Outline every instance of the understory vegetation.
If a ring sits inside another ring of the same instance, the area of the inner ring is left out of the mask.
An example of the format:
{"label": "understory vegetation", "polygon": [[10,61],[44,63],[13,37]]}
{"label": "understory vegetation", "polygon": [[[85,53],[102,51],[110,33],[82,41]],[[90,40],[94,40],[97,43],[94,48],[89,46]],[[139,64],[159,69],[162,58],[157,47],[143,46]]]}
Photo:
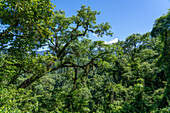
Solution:
{"label": "understory vegetation", "polygon": [[[154,24],[152,31],[149,31],[145,34],[133,34],[125,39],[125,41],[118,41],[118,43],[109,44],[105,44],[104,41],[93,41],[88,38],[93,34],[97,35],[99,38],[108,36],[112,36],[113,34],[110,30],[111,26],[107,23],[96,24],[96,15],[101,14],[96,11],[92,11],[90,7],[82,6],[77,12],[77,14],[70,17],[65,17],[65,12],[60,10],[54,12],[54,5],[48,0],[18,0],[0,0],[0,25],[1,25],[0,40],[0,113],[13,113],[32,112],[36,113],[40,112],[45,113],[65,113],[70,112],[91,113],[95,112],[102,113],[166,113],[170,111],[170,26],[170,10],[164,15],[157,19]],[[37,50],[44,47],[48,48],[43,55],[37,54]]]}

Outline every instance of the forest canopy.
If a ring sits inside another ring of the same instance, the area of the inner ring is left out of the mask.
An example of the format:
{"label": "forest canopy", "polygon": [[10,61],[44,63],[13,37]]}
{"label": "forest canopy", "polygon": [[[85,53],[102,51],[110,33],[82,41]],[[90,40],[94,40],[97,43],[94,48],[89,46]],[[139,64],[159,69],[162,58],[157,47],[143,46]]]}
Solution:
{"label": "forest canopy", "polygon": [[[139,34],[135,33],[126,38],[125,41],[117,41],[119,43],[107,44],[103,41],[93,41],[88,38],[90,34],[94,34],[101,38],[101,37],[112,36],[111,26],[108,22],[97,24],[96,21],[96,15],[100,15],[100,12],[91,10],[91,8],[83,5],[77,12],[76,15],[68,17],[66,16],[64,11],[60,10],[53,11],[55,6],[49,0],[0,0],[0,27],[1,25],[0,35],[0,112],[4,113],[37,112],[55,112],[91,112],[104,112],[127,113],[149,112],[156,113],[168,113],[170,108],[170,53],[170,10],[164,15],[157,19],[154,24],[152,30],[144,34]],[[44,47],[49,48],[42,54],[37,54],[37,50]]]}

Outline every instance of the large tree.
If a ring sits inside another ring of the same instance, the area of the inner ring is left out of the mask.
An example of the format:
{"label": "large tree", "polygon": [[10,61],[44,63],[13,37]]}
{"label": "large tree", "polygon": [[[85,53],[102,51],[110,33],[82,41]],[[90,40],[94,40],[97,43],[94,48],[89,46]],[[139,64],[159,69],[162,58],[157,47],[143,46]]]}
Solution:
{"label": "large tree", "polygon": [[52,24],[51,16],[53,15],[53,6],[49,0],[2,0],[0,2],[0,24],[1,28],[0,39],[0,50],[6,52],[8,51],[9,54],[15,55],[19,55],[19,56],[23,55],[27,52],[30,51],[30,52],[43,46],[47,41],[48,37],[52,35],[50,29],[53,25]]}
{"label": "large tree", "polygon": [[162,16],[156,20],[152,31],[151,33],[153,37],[159,37],[164,45],[164,47],[161,55],[160,56],[159,61],[158,59],[157,65],[161,66],[159,67],[162,68],[163,68],[165,75],[166,73],[167,82],[166,89],[164,93],[164,95],[160,103],[159,102],[159,107],[163,108],[164,107],[167,105],[168,105],[168,101],[170,98],[170,9],[167,14]]}
{"label": "large tree", "polygon": [[[60,11],[53,11],[53,7],[49,0],[41,1],[43,0],[23,1],[17,1],[19,0],[13,1],[6,1],[2,0],[0,5],[2,10],[0,13],[1,17],[1,26],[4,28],[0,35],[1,46],[1,50],[10,55],[15,56],[17,62],[11,64],[20,68],[20,72],[30,73],[31,77],[23,82],[19,87],[25,88],[32,83],[48,73],[64,67],[73,67],[80,68],[84,69],[94,62],[96,58],[105,53],[106,52],[94,54],[93,52],[96,47],[100,47],[101,43],[95,43],[91,45],[88,44],[92,43],[87,41],[84,39],[89,36],[89,33],[93,33],[101,37],[104,35],[112,35],[111,31],[108,30],[112,27],[108,23],[96,24],[96,16],[100,13],[96,11],[92,11],[90,7],[82,6],[80,10],[77,11],[77,15],[74,15],[70,17],[66,17],[64,11],[58,10]],[[49,48],[49,53],[43,56],[30,56],[33,54],[28,54],[28,51],[32,53],[37,49],[45,46]],[[86,57],[90,58],[86,62],[82,64],[78,64],[74,59],[80,59],[82,52],[87,53]],[[16,75],[10,80],[15,81],[20,75]],[[83,49],[83,43],[87,43],[85,44],[90,46],[85,49]],[[1,67],[5,67],[4,63]]]}

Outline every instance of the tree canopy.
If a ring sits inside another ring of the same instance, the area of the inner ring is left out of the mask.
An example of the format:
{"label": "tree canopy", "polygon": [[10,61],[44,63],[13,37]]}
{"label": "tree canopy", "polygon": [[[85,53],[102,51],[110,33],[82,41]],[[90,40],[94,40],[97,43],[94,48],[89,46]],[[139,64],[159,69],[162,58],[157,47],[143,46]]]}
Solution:
{"label": "tree canopy", "polygon": [[[107,36],[112,36],[111,27],[108,22],[99,24],[96,21],[96,15],[100,15],[100,12],[91,10],[91,8],[83,5],[77,12],[77,14],[70,17],[66,16],[64,11],[58,10],[54,12],[54,5],[48,0],[0,0],[0,24],[1,28],[0,35],[0,105],[0,112],[12,112],[16,113],[23,112],[68,112],[113,112],[117,113],[128,112],[169,112],[169,97],[170,67],[169,62],[170,56],[169,52],[170,27],[170,11],[156,20],[152,30],[145,34],[133,34],[124,41],[118,41],[118,43],[109,44],[105,44],[104,41],[93,41],[89,39],[90,35],[93,34],[97,35],[99,38]],[[37,50],[44,47],[49,48],[42,54],[37,54]]]}

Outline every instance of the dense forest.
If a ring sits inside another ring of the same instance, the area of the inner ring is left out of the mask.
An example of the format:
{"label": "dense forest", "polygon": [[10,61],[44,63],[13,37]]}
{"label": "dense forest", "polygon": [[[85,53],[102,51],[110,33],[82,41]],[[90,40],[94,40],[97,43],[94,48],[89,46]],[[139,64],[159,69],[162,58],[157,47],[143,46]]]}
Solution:
{"label": "dense forest", "polygon": [[[96,23],[96,15],[101,14],[97,11],[93,11],[90,7],[82,6],[77,12],[77,14],[70,17],[65,16],[65,12],[60,10],[54,11],[54,6],[50,0],[19,0],[0,0],[0,24],[1,28],[0,35],[0,113],[20,113],[24,112],[29,113],[33,112],[52,113],[65,113],[69,112],[90,113],[96,112],[101,113],[168,113],[170,110],[170,10],[168,10],[166,14],[155,20],[152,31],[149,31],[145,34],[133,34],[125,39],[125,41],[118,41],[118,43],[106,44],[102,41],[93,41],[88,38],[93,34],[97,35],[102,40],[101,37],[112,36],[111,27],[108,22],[99,24]],[[37,54],[37,50],[44,47],[49,48],[42,54]]]}

